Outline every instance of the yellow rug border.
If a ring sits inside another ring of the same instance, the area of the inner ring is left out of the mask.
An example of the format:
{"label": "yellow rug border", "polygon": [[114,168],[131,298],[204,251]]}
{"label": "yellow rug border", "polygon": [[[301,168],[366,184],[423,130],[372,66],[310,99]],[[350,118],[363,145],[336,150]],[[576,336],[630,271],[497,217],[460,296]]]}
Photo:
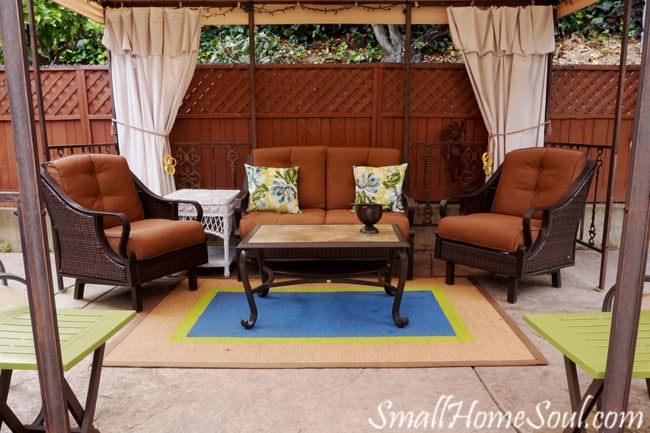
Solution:
{"label": "yellow rug border", "polygon": [[[443,278],[418,278],[407,282],[407,287],[437,286],[442,289],[474,337],[476,341],[421,343],[423,342],[381,343],[314,344],[306,343],[277,345],[259,344],[232,344],[174,343],[167,340],[185,317],[187,309],[180,312],[177,306],[170,308],[170,304],[179,303],[194,305],[209,287],[240,287],[240,283],[233,279],[210,279],[200,278],[198,291],[189,292],[186,280],[173,290],[150,312],[144,312],[118,337],[111,340],[104,362],[105,367],[233,368],[411,368],[469,366],[509,366],[544,365],[548,362],[518,326],[485,291],[479,284],[466,278],[457,278],[454,286],[445,286]],[[278,347],[277,353],[265,349]]]}
{"label": "yellow rug border", "polygon": [[[344,344],[349,343],[380,343],[427,342],[431,343],[447,341],[472,341],[473,337],[441,288],[434,286],[427,287],[416,287],[404,288],[405,295],[410,291],[430,291],[438,303],[455,333],[453,336],[408,336],[400,337],[396,336],[384,337],[315,337],[291,338],[292,343]],[[265,338],[253,337],[249,338],[231,337],[187,337],[187,335],[218,292],[241,292],[242,288],[209,288],[176,329],[170,337],[170,341],[178,343],[194,343],[271,344],[287,344],[287,338]],[[359,292],[375,292],[383,289],[377,287],[357,286],[353,288],[348,285],[321,284],[320,287],[299,287],[295,286],[274,288],[273,292],[340,292],[352,290]]]}

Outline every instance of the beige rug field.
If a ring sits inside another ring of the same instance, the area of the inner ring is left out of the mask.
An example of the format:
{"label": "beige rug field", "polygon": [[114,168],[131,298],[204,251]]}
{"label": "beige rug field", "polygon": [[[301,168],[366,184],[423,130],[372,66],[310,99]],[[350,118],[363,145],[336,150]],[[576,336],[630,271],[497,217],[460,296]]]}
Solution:
{"label": "beige rug field", "polygon": [[[281,339],[257,342],[250,339],[203,340],[195,342],[190,338],[178,338],[178,330],[183,329],[190,313],[210,288],[235,289],[242,286],[234,279],[222,280],[199,279],[199,290],[191,292],[182,284],[165,297],[149,314],[141,313],[135,326],[106,356],[104,365],[117,367],[250,368],[319,368],[486,366],[538,365],[547,363],[545,359],[510,318],[479,288],[466,279],[458,278],[454,286],[445,286],[443,279],[429,278],[418,278],[407,283],[407,290],[436,288],[450,314],[461,320],[462,336],[428,341],[406,338],[402,341],[398,339],[360,341],[356,339]],[[401,313],[408,316],[407,311]]]}

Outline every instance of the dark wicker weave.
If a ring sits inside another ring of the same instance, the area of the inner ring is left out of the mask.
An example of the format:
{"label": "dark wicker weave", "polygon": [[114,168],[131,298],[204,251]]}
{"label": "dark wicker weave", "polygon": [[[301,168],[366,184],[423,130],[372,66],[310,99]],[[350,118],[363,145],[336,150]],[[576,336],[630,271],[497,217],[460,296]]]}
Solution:
{"label": "dark wicker weave", "polygon": [[[445,239],[436,234],[434,257],[446,261],[446,284],[454,284],[455,263],[509,276],[508,302],[515,304],[519,288],[519,280],[533,275],[552,274],[552,287],[561,287],[560,269],[575,265],[575,248],[577,232],[584,213],[586,200],[596,165],[596,161],[588,161],[584,170],[564,197],[552,206],[528,209],[522,220],[525,244],[520,246],[514,254]],[[441,219],[448,215],[448,204],[459,203],[459,213],[463,215],[480,212],[490,212],[501,172],[499,168],[491,178],[478,190],[470,195],[448,198],[441,201],[440,207]],[[530,223],[532,215],[541,209],[543,213],[541,230],[536,240],[532,242]]]}
{"label": "dark wicker weave", "polygon": [[[126,286],[131,288],[132,307],[138,312],[142,310],[141,284],[176,272],[187,271],[190,290],[197,290],[197,278],[196,267],[207,262],[207,241],[145,260],[139,260],[125,251],[126,243],[130,230],[129,220],[122,214],[93,211],[83,207],[72,201],[69,197],[47,173],[42,166],[40,170],[41,192],[52,224],[56,268],[59,278],[66,277],[76,278],[74,298],[79,299],[83,298],[84,287],[86,283]],[[171,201],[155,195],[133,175],[134,182],[144,210],[145,218],[157,218],[178,219],[178,201]],[[110,215],[118,217],[122,221],[124,239],[122,252],[118,255],[110,248],[105,237],[103,227],[103,218]],[[202,216],[202,209],[199,203],[191,202],[197,209],[199,222]]]}

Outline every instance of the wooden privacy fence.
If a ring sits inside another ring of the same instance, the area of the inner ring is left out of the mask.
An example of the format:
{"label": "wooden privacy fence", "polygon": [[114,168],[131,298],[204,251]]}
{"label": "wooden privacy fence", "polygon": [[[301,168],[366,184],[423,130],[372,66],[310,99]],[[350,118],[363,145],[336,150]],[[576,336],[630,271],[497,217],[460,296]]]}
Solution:
{"label": "wooden privacy fence", "polygon": [[[467,192],[483,182],[480,159],[487,140],[487,133],[463,65],[417,64],[410,71],[410,100],[405,104],[404,70],[400,65],[366,64],[362,65],[257,65],[253,81],[249,66],[199,65],[170,136],[172,151],[178,161],[176,181],[178,187],[239,187],[244,180],[243,163],[252,147],[301,145],[392,147],[403,150],[409,162],[409,187],[411,195],[421,202],[432,203],[449,194]],[[49,158],[56,158],[65,154],[91,151],[114,152],[115,138],[112,134],[112,104],[107,67],[54,67],[45,69],[42,76]],[[618,67],[582,67],[554,67],[552,74],[549,112],[551,121],[548,140],[557,144],[565,143],[590,149],[592,156],[603,161],[597,182],[598,200],[605,201],[613,135]],[[615,201],[624,201],[627,166],[638,80],[639,67],[630,67],[627,72],[614,196]],[[16,191],[18,185],[4,70],[0,71],[0,192]]]}

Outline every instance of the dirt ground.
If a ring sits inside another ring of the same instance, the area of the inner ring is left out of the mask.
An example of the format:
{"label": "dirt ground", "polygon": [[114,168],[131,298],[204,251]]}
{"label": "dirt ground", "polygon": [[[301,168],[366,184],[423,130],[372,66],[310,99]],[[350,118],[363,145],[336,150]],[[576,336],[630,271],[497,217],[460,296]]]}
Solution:
{"label": "dirt ground", "polygon": [[[554,64],[559,65],[618,65],[620,61],[621,39],[618,37],[602,38],[597,40],[586,40],[574,35],[556,42],[556,48],[554,56]],[[641,60],[641,41],[635,39],[628,42],[627,61],[627,65],[639,65]],[[462,63],[462,59],[459,53],[455,52],[450,52],[435,58],[427,59],[427,61],[445,63]]]}
{"label": "dirt ground", "polygon": [[[585,40],[576,36],[573,36],[569,38],[556,43],[556,50],[554,58],[554,63],[560,65],[590,64],[599,65],[618,65],[620,61],[621,42],[620,38],[609,38],[598,40],[585,41]],[[632,65],[639,65],[641,60],[641,41],[636,40],[629,40],[627,54],[627,64]]]}

